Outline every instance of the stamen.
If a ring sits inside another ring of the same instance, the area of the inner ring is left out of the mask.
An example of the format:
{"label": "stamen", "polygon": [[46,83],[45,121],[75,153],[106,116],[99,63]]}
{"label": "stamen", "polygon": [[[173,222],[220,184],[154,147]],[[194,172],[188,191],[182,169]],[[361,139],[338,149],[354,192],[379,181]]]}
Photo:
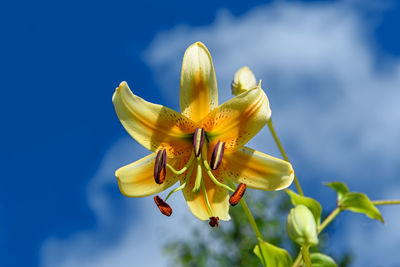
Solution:
{"label": "stamen", "polygon": [[201,151],[202,148],[204,143],[205,137],[205,133],[204,128],[196,128],[195,132],[194,133],[193,140],[194,152],[196,157],[198,157],[200,155]]}
{"label": "stamen", "polygon": [[202,150],[202,152],[203,164],[205,168],[208,175],[213,182],[218,186],[220,186],[227,189],[228,190],[232,192],[236,191],[235,190],[231,188],[227,185],[222,183],[217,180],[211,171],[211,169],[207,161],[207,152],[205,146],[204,146]]}
{"label": "stamen", "polygon": [[173,189],[167,196],[165,200],[166,202],[170,196],[174,193],[178,191],[183,190],[186,186],[190,177],[191,177],[194,167],[194,164],[192,164],[189,169],[189,170],[185,179],[185,181],[182,185],[177,188]]}
{"label": "stamen", "polygon": [[197,161],[197,166],[196,175],[195,184],[193,188],[192,192],[197,193],[199,191],[202,180],[202,169],[200,161],[200,159],[198,156]]}
{"label": "stamen", "polygon": [[236,206],[240,201],[244,194],[246,189],[246,184],[242,183],[240,183],[237,188],[236,190],[231,196],[229,200],[229,202],[232,206]]}
{"label": "stamen", "polygon": [[213,227],[217,226],[219,229],[219,217],[210,217],[209,220],[210,218],[209,224],[212,228]]}
{"label": "stamen", "polygon": [[156,204],[163,215],[170,216],[172,213],[172,208],[163,200],[158,195],[154,197],[154,200]]}
{"label": "stamen", "polygon": [[179,170],[174,169],[173,166],[167,163],[166,165],[174,174],[179,175],[184,173],[192,163],[195,157],[196,156],[192,153],[190,158],[189,160],[183,168]]}
{"label": "stamen", "polygon": [[166,154],[166,150],[165,149],[163,150],[159,150],[156,157],[154,169],[154,178],[156,183],[158,184],[162,184],[164,181],[166,177],[166,158],[167,158]]}
{"label": "stamen", "polygon": [[221,164],[224,152],[225,144],[225,142],[218,141],[214,148],[211,158],[210,162],[210,166],[212,170],[216,170],[219,166]]}

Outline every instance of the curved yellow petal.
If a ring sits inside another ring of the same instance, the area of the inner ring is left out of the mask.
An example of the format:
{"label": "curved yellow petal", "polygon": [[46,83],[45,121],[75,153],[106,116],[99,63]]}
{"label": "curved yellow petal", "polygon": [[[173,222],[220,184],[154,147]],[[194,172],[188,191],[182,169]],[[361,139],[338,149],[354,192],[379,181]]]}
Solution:
{"label": "curved yellow petal", "polygon": [[233,151],[243,146],[262,129],[271,116],[271,112],[268,99],[263,90],[258,86],[239,95],[219,106],[207,115],[200,123],[205,129],[209,142],[213,145],[219,140],[225,142],[225,151]]}
{"label": "curved yellow petal", "polygon": [[129,88],[126,82],[122,82],[115,92],[112,99],[117,115],[127,132],[139,143],[148,149],[154,152],[162,148],[166,149],[168,155],[173,155],[177,156],[185,153],[192,148],[192,134],[196,128],[193,121],[173,110],[163,106],[150,103],[133,94]]}
{"label": "curved yellow petal", "polygon": [[122,194],[128,197],[142,197],[151,195],[156,194],[168,188],[174,184],[178,181],[178,176],[173,173],[167,168],[166,178],[163,184],[157,184],[154,179],[154,168],[156,153],[153,153],[137,161],[125,166],[118,169],[115,173],[118,180],[119,187]]}
{"label": "curved yellow petal", "polygon": [[236,183],[245,183],[248,187],[261,190],[278,190],[286,188],[291,184],[294,178],[294,172],[290,163],[285,161],[268,155],[250,148],[244,147],[236,151],[229,153],[225,153],[222,164],[225,174],[225,178],[231,180]]}
{"label": "curved yellow petal", "polygon": [[[208,199],[213,212],[213,217],[219,217],[220,220],[230,220],[229,211],[229,195],[228,190],[221,187],[215,185],[212,181],[207,175],[207,174],[203,169],[203,179],[205,186],[207,194]],[[188,205],[190,210],[194,216],[201,220],[208,220],[212,216],[208,207],[206,203],[205,196],[201,187],[197,194],[192,192],[195,182],[196,175],[196,171],[193,171],[192,176],[189,180],[188,185],[183,189],[183,193]],[[220,182],[224,181],[217,177]],[[181,179],[181,183],[183,182]]]}
{"label": "curved yellow petal", "polygon": [[182,65],[180,85],[180,105],[182,114],[196,122],[200,121],[203,118],[213,109],[218,105],[218,95],[216,78],[211,56],[207,48],[200,42],[196,42],[189,47],[185,52]]}

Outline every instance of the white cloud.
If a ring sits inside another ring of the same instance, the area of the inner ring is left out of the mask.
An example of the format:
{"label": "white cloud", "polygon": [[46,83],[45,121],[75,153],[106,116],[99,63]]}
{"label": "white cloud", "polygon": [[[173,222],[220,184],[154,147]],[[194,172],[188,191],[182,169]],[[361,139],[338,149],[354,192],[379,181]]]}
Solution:
{"label": "white cloud", "polygon": [[[397,185],[391,188],[393,196],[399,195],[398,167],[400,126],[399,122],[400,78],[400,61],[394,58],[379,59],[371,46],[370,22],[361,18],[355,9],[345,3],[325,4],[307,4],[278,2],[278,3],[257,8],[239,17],[235,17],[227,11],[221,11],[213,24],[201,27],[190,27],[182,25],[158,34],[146,53],[145,59],[154,70],[154,74],[169,106],[178,106],[178,95],[180,64],[185,49],[189,44],[200,40],[208,46],[213,56],[222,102],[230,98],[230,83],[234,72],[243,65],[251,66],[258,78],[263,79],[263,86],[270,98],[274,122],[297,171],[306,187],[306,191],[319,198],[328,191],[319,182],[333,179],[345,181],[353,189],[366,192],[374,198],[385,198],[391,184]],[[181,196],[177,194],[178,201],[172,204],[178,206],[176,214],[167,220],[157,213],[151,199],[120,200],[124,203],[123,217],[112,213],[114,206],[108,193],[102,189],[108,182],[116,168],[138,156],[130,142],[120,141],[107,155],[101,168],[89,186],[88,199],[99,220],[99,227],[93,230],[80,233],[66,239],[50,239],[45,242],[42,252],[42,266],[131,266],[133,262],[146,266],[146,258],[149,266],[165,265],[166,261],[159,251],[161,238],[166,232],[175,235],[183,223],[196,221],[189,214]],[[364,262],[388,265],[396,262],[393,249],[398,246],[400,230],[395,227],[397,220],[388,213],[385,228],[372,223],[368,232],[356,228],[357,221],[347,220],[343,227],[345,235],[336,246],[350,246],[358,256],[355,265],[360,266]],[[263,130],[251,143],[253,147],[279,155],[267,131]],[[110,245],[100,243],[103,232],[114,232],[120,236]],[[122,229],[114,229],[115,220],[125,220]],[[363,235],[374,236],[375,243],[368,243]],[[366,242],[373,248],[373,254],[365,246]],[[120,154],[129,150],[133,155]],[[392,244],[392,250],[383,244]]]}

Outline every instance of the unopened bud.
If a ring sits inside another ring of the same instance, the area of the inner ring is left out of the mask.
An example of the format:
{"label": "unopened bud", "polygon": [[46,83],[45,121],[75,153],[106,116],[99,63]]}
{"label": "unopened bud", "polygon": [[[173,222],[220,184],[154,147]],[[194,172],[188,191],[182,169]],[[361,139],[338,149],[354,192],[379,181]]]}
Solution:
{"label": "unopened bud", "polygon": [[290,238],[297,243],[302,246],[310,246],[318,244],[318,238],[316,222],[312,213],[306,206],[302,205],[296,205],[295,208],[291,209],[287,219],[287,231]]}
{"label": "unopened bud", "polygon": [[215,226],[219,227],[219,217],[210,217],[209,220],[210,218],[209,224],[211,227],[215,227]]}
{"label": "unopened bud", "polygon": [[159,150],[156,157],[154,169],[154,178],[156,183],[158,184],[162,184],[164,181],[166,177],[166,158],[167,158],[166,154],[166,150],[165,149],[163,150]]}
{"label": "unopened bud", "polygon": [[236,190],[231,196],[229,200],[229,202],[232,206],[236,206],[240,201],[244,194],[246,190],[246,184],[242,183],[240,183],[237,188]]}
{"label": "unopened bud", "polygon": [[246,66],[245,66],[241,68],[235,73],[234,78],[231,85],[232,93],[232,94],[237,95],[244,92],[257,86],[257,82],[255,77],[252,71]]}
{"label": "unopened bud", "polygon": [[212,170],[216,170],[219,166],[221,164],[224,152],[225,144],[225,142],[218,141],[214,148],[213,153],[211,157],[210,164],[210,166]]}
{"label": "unopened bud", "polygon": [[160,197],[155,195],[154,200],[157,206],[163,215],[170,216],[172,213],[172,208]]}
{"label": "unopened bud", "polygon": [[204,128],[196,128],[195,132],[194,133],[193,140],[194,152],[196,157],[198,157],[200,155],[202,147],[204,143],[205,137],[205,133]]}

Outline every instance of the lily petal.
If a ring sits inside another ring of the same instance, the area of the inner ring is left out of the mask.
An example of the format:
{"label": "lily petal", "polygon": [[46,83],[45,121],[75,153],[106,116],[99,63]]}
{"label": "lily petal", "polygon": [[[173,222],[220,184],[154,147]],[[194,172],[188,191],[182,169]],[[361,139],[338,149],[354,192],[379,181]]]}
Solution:
{"label": "lily petal", "polygon": [[[157,184],[154,179],[154,166],[157,153],[153,153],[137,161],[125,166],[118,169],[115,174],[118,179],[119,188],[122,194],[128,197],[142,197],[156,194],[162,191],[167,189],[178,181],[178,175],[173,174],[167,167],[167,172],[165,181],[161,184]],[[175,160],[174,165],[178,164]]]}
{"label": "lily petal", "polygon": [[191,45],[186,51],[183,60],[181,73],[180,90],[180,105],[182,114],[196,122],[200,121],[203,118],[213,109],[218,105],[218,95],[216,78],[211,56],[207,48],[200,41]]}
{"label": "lily petal", "polygon": [[[211,207],[213,211],[213,216],[217,217],[221,220],[230,220],[229,211],[229,195],[228,190],[221,187],[215,185],[207,175],[207,174],[203,169],[203,179],[205,186],[209,202]],[[195,170],[190,178],[187,186],[183,189],[183,193],[188,205],[190,210],[194,216],[201,220],[208,220],[212,216],[208,207],[206,203],[205,196],[201,187],[198,193],[191,192],[194,186],[196,173]],[[218,180],[222,181],[217,177]]]}
{"label": "lily petal", "polygon": [[225,151],[233,151],[243,146],[260,131],[269,119],[271,115],[268,98],[262,89],[258,86],[235,97],[216,108],[205,117],[200,123],[205,128],[208,140],[212,145],[219,141],[225,142]]}
{"label": "lily petal", "polygon": [[167,150],[167,154],[177,156],[187,153],[192,147],[192,134],[196,128],[193,121],[173,110],[163,106],[150,103],[133,94],[129,88],[126,82],[122,82],[115,92],[112,98],[117,115],[127,132],[138,142],[146,148],[154,152],[162,148]]}
{"label": "lily petal", "polygon": [[247,147],[243,147],[233,152],[224,154],[222,165],[225,172],[225,178],[231,180],[236,183],[243,183],[251,188],[261,190],[278,190],[286,188],[291,184],[294,178],[294,172],[290,163],[286,161],[265,154]]}

